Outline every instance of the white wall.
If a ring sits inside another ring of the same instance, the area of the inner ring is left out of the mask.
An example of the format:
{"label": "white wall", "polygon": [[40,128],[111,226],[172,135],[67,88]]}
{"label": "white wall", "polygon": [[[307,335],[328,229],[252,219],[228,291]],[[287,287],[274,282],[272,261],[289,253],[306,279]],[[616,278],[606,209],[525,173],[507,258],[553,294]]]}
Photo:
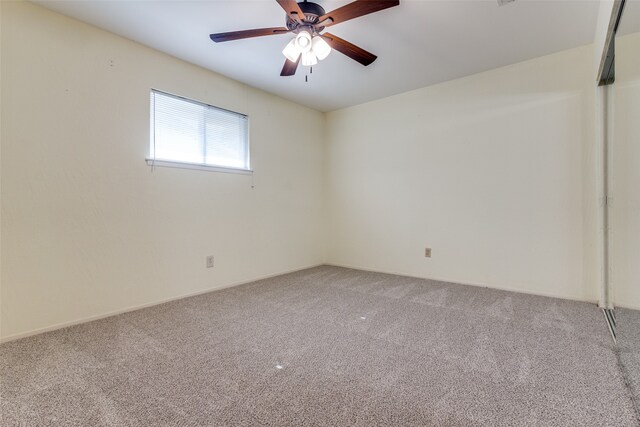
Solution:
{"label": "white wall", "polygon": [[[101,30],[24,2],[2,2],[1,41],[1,133],[2,149],[1,324],[0,337],[7,338],[45,328],[184,295],[322,263],[322,170],[324,115],[238,83]],[[251,126],[252,165],[255,170],[255,189],[250,176],[162,168],[152,171],[144,162],[149,143],[149,88],[155,88],[249,114]],[[216,267],[205,269],[205,255],[214,254]]]}
{"label": "white wall", "polygon": [[[488,286],[589,301],[598,300],[595,241],[596,225],[592,212],[596,205],[594,166],[594,109],[593,46],[586,46],[327,114],[328,115],[326,180],[329,216],[327,261],[334,264]],[[424,247],[433,248],[433,258],[424,258]]]}
{"label": "white wall", "polygon": [[[598,299],[596,188],[594,46],[583,47],[323,115],[178,60],[125,39],[27,3],[2,2],[0,18],[0,137],[1,226],[0,246],[0,340],[64,324],[329,261],[335,264],[591,301]],[[249,176],[158,168],[152,173],[143,160],[148,152],[148,94],[151,87],[250,114],[255,189]],[[204,259],[209,253],[216,256],[216,268],[206,270]],[[431,260],[422,255],[426,246],[434,248]],[[303,139],[290,137],[298,132],[307,136]]]}
{"label": "white wall", "polygon": [[614,86],[614,122],[611,172],[612,176],[611,189],[613,200],[611,222],[611,234],[612,250],[611,259],[612,283],[615,305],[624,307],[640,309],[640,53],[640,32],[616,38],[616,80]]}
{"label": "white wall", "polygon": [[1,245],[2,237],[2,200],[1,202],[2,189],[2,130],[1,132],[2,124],[2,83],[1,85],[2,77],[2,57],[1,53],[2,43],[2,21],[2,8],[0,4],[0,336],[1,338],[2,324],[2,261],[2,243]]}

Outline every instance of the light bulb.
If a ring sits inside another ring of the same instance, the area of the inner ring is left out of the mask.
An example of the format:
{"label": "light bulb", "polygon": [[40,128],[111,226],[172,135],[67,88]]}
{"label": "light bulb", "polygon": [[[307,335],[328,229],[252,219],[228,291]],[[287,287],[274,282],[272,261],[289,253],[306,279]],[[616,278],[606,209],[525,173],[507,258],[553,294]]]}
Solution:
{"label": "light bulb", "polygon": [[322,60],[326,58],[329,54],[331,52],[331,48],[327,42],[320,36],[317,36],[312,39],[312,50],[315,54],[317,56],[318,60]]}
{"label": "light bulb", "polygon": [[318,60],[316,56],[313,52],[314,51],[309,51],[307,52],[303,52],[302,55],[302,65],[305,66],[312,66],[317,64]]}
{"label": "light bulb", "polygon": [[296,45],[300,51],[301,53],[308,52],[311,48],[311,37],[310,33],[304,30],[300,31],[296,37],[295,41]]}
{"label": "light bulb", "polygon": [[296,45],[296,39],[292,39],[286,46],[282,52],[287,59],[292,62],[296,62],[298,59],[301,53],[300,51]]}

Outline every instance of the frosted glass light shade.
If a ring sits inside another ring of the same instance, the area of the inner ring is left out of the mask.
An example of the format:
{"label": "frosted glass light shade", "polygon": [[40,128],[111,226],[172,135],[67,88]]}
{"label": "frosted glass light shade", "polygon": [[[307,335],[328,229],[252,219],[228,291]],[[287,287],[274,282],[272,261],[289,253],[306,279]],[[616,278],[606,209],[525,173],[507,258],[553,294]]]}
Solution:
{"label": "frosted glass light shade", "polygon": [[297,46],[296,45],[296,39],[292,39],[286,46],[282,52],[287,59],[292,62],[296,62],[301,53]]}
{"label": "frosted glass light shade", "polygon": [[303,52],[302,55],[302,65],[305,66],[312,66],[317,64],[318,60],[314,52],[313,51],[309,51],[307,52]]}
{"label": "frosted glass light shade", "polygon": [[318,60],[322,60],[326,58],[329,54],[331,52],[331,48],[325,40],[321,36],[317,36],[312,39],[312,50],[315,54],[317,56]]}
{"label": "frosted glass light shade", "polygon": [[312,45],[312,41],[311,34],[305,30],[299,32],[295,40],[295,44],[301,53],[307,52],[311,49]]}

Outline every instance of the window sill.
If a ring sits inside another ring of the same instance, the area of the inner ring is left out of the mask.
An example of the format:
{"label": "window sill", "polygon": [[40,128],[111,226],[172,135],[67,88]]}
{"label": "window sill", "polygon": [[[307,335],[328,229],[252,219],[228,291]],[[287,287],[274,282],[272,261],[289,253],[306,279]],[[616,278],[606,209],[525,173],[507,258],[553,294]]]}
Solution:
{"label": "window sill", "polygon": [[235,168],[218,166],[196,163],[192,163],[154,159],[147,158],[146,161],[147,165],[157,167],[165,167],[187,169],[199,170],[211,172],[216,172],[248,175],[253,174],[253,170]]}

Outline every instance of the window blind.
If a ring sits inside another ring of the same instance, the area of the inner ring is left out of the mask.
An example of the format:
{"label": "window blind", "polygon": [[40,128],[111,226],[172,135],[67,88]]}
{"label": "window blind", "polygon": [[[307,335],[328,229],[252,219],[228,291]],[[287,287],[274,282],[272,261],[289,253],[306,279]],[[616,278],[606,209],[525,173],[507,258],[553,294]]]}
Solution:
{"label": "window blind", "polygon": [[248,116],[158,91],[151,90],[151,144],[150,151],[152,159],[249,170]]}

